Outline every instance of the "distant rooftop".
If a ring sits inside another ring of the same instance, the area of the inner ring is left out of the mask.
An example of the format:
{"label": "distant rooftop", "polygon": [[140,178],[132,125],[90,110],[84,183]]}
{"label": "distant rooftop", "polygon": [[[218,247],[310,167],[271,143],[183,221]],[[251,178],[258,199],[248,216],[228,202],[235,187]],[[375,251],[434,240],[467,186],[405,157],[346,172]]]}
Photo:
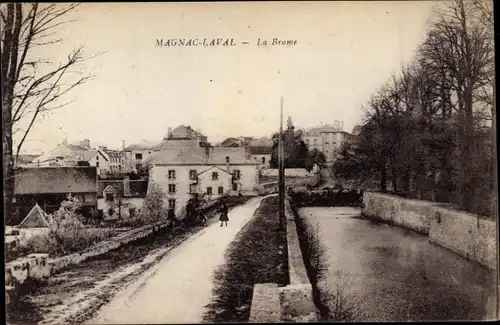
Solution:
{"label": "distant rooftop", "polygon": [[161,147],[162,143],[163,142],[159,141],[142,140],[138,143],[132,144],[126,147],[124,151],[141,150],[159,150]]}
{"label": "distant rooftop", "polygon": [[21,168],[16,172],[15,191],[15,195],[50,193],[56,194],[69,193],[88,193],[97,191],[97,169],[94,167],[45,167],[41,168]]}
{"label": "distant rooftop", "polygon": [[248,164],[255,165],[255,162],[248,159],[244,148],[211,147],[212,148],[169,148],[161,151],[152,156],[148,163],[152,164],[167,165],[200,165],[198,164],[207,165],[217,165],[226,164],[226,158],[229,157],[229,164]]}

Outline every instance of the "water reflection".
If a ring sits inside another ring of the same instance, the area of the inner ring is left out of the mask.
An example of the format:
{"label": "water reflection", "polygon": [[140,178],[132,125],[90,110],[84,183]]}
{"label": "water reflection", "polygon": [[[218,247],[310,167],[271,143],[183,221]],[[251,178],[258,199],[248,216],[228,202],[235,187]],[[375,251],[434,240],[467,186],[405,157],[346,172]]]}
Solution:
{"label": "water reflection", "polygon": [[492,316],[494,296],[494,277],[491,271],[444,248],[430,243],[426,237],[407,230],[359,218],[359,210],[351,208],[302,208],[300,212],[319,224],[320,235],[328,248],[329,270],[327,285],[331,291],[338,291],[339,286],[350,288],[350,300],[357,301],[356,321],[413,321],[436,320],[482,320]]}

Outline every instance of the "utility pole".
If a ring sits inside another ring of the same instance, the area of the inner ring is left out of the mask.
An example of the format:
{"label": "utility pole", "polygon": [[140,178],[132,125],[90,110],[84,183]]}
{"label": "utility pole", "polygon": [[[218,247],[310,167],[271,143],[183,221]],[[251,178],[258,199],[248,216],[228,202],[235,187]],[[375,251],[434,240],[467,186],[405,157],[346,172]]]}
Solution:
{"label": "utility pole", "polygon": [[278,179],[279,201],[279,216],[282,221],[285,217],[285,201],[284,170],[284,159],[283,126],[283,97],[281,97],[280,106],[280,129],[279,136],[278,157],[278,161],[279,175]]}

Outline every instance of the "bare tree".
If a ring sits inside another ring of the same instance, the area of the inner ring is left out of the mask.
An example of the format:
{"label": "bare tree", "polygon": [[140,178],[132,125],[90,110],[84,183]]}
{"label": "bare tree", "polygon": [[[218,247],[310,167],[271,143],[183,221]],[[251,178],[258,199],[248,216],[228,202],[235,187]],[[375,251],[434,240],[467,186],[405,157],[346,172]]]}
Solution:
{"label": "bare tree", "polygon": [[[47,46],[57,46],[63,39],[56,37],[57,31],[64,24],[69,22],[68,15],[77,8],[78,4],[33,4],[10,3],[1,5],[0,9],[1,19],[1,80],[2,102],[2,132],[4,183],[4,198],[5,206],[4,215],[7,221],[13,216],[13,205],[15,162],[33,126],[43,114],[67,104],[61,102],[62,97],[76,87],[90,79],[91,75],[83,75],[77,71],[76,77],[70,75],[76,71],[72,70],[85,60],[82,47],[77,48],[69,54],[64,62],[57,63],[37,55],[37,49]],[[14,134],[18,140],[14,146]],[[21,128],[21,122],[25,127]]]}
{"label": "bare tree", "polygon": [[493,63],[493,54],[491,44],[491,35],[487,28],[477,22],[475,8],[472,2],[463,0],[455,0],[446,8],[438,13],[438,18],[434,23],[426,41],[421,49],[422,54],[426,59],[427,66],[436,70],[445,70],[451,75],[453,82],[452,86],[457,98],[457,108],[459,125],[458,140],[462,167],[460,171],[460,176],[463,180],[461,187],[462,204],[466,211],[470,209],[471,199],[474,195],[474,182],[471,171],[473,159],[470,147],[473,141],[474,125],[474,107],[478,100],[477,94],[484,91],[485,87],[491,83],[491,75],[489,71]]}

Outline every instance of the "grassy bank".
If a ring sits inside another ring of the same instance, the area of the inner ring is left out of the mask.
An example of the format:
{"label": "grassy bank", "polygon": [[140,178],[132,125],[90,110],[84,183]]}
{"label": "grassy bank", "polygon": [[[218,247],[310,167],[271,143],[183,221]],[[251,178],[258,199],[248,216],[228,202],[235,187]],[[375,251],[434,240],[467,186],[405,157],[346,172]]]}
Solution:
{"label": "grassy bank", "polygon": [[357,307],[353,298],[345,294],[350,284],[342,279],[343,275],[339,270],[334,274],[339,281],[336,286],[332,288],[327,288],[324,286],[326,278],[328,274],[328,260],[326,248],[323,244],[319,236],[319,225],[313,225],[305,216],[301,216],[297,210],[297,206],[292,205],[292,207],[295,217],[298,234],[304,262],[312,288],[313,294],[313,300],[320,313],[320,322],[352,322],[357,312]]}
{"label": "grassy bank", "polygon": [[208,306],[209,310],[204,317],[204,322],[246,322],[249,318],[254,284],[273,282],[283,286],[287,284],[288,278],[287,252],[286,245],[286,230],[280,226],[277,210],[277,197],[263,199],[261,206],[256,211],[253,219],[241,230],[236,239],[230,246],[226,254],[226,263],[215,272],[214,281],[214,298]]}

